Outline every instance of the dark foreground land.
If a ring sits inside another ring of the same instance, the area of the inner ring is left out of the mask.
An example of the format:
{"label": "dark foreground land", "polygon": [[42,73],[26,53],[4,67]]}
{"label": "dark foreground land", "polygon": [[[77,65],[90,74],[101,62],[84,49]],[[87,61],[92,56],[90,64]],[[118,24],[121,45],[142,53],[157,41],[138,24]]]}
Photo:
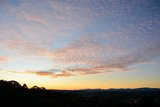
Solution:
{"label": "dark foreground land", "polygon": [[74,91],[58,90],[46,90],[42,87],[40,88],[36,86],[35,86],[30,89],[28,89],[26,85],[21,86],[18,82],[14,81],[6,81],[0,80],[0,107],[122,107],[143,107],[147,106],[152,107],[160,107],[160,89],[143,88],[135,89],[119,89],[99,90],[100,89],[94,90],[78,90]]}

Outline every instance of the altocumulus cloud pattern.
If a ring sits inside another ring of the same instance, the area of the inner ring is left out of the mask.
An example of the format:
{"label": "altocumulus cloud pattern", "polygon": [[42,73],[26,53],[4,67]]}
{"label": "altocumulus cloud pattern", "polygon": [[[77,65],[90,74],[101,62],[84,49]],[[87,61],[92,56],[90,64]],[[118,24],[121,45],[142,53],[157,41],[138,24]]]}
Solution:
{"label": "altocumulus cloud pattern", "polygon": [[[160,2],[157,0],[1,0],[0,5],[0,63],[3,63],[0,69],[3,70],[5,69],[13,72],[24,73],[31,73],[41,76],[62,77],[67,76],[71,76],[102,73],[118,71],[127,71],[131,65],[150,62],[151,60],[160,56]],[[16,68],[10,65],[25,65],[24,67]]]}

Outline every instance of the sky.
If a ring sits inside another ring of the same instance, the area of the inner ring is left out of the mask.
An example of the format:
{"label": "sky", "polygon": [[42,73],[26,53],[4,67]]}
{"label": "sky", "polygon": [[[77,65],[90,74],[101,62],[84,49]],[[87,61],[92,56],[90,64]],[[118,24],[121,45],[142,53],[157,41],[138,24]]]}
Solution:
{"label": "sky", "polygon": [[16,80],[22,84],[25,83],[30,87],[34,85],[46,87],[48,89],[73,89],[100,88],[104,89],[113,88],[134,88],[143,87],[160,88],[160,11],[160,4],[159,0],[1,0],[0,3],[0,79],[9,80]]}

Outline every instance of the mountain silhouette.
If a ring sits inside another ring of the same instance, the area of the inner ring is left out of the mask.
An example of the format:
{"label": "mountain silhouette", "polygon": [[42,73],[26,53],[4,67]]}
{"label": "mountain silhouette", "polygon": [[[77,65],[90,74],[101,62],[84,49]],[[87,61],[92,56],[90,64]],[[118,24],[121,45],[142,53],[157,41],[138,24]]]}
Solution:
{"label": "mountain silhouette", "polygon": [[14,81],[10,81],[0,80],[0,103],[1,107],[52,107],[50,106],[57,107],[65,107],[63,106],[70,107],[117,107],[121,106],[126,107],[141,107],[148,106],[159,107],[160,105],[160,89],[152,88],[147,88],[127,89],[111,89],[107,90],[97,89],[71,90],[47,90],[43,87],[33,86],[32,88],[28,88],[26,84],[24,84],[21,86],[18,82]]}

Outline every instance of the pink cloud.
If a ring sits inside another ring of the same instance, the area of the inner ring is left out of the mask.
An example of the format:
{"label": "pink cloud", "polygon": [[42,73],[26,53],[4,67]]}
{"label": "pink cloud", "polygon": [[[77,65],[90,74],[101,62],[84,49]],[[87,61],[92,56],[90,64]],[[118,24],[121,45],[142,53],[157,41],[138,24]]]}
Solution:
{"label": "pink cloud", "polygon": [[42,76],[48,76],[54,74],[51,72],[45,72],[41,71],[43,72],[36,72],[37,75]]}
{"label": "pink cloud", "polygon": [[103,73],[107,73],[117,71],[125,71],[128,69],[122,68],[67,68],[67,69],[59,71],[55,70],[57,71],[51,69],[49,70],[43,71],[29,70],[22,72],[14,71],[10,71],[16,73],[30,74],[34,74],[40,76],[46,76],[54,78],[65,77],[75,76],[82,75],[98,74]]}
{"label": "pink cloud", "polygon": [[9,60],[9,57],[5,56],[0,56],[0,61],[5,62]]}
{"label": "pink cloud", "polygon": [[46,22],[45,18],[43,18],[37,15],[30,15],[26,16],[21,16],[24,17],[26,20],[33,21],[43,24],[47,24],[47,20]]}
{"label": "pink cloud", "polygon": [[[48,1],[43,2],[43,1],[32,4],[32,2],[24,1],[17,7],[12,6],[4,1],[1,7],[5,12],[14,17],[13,20],[16,20],[13,26],[11,22],[0,26],[1,31],[0,32],[2,36],[0,36],[0,47],[4,46],[6,50],[17,53],[23,55],[38,56],[39,58],[43,57],[48,58],[52,61],[64,66],[62,70],[58,72],[50,71],[26,71],[28,72],[42,76],[62,77],[69,76],[82,75],[103,73],[107,72],[127,70],[128,66],[136,64],[145,62],[157,56],[159,56],[160,52],[159,38],[159,33],[144,30],[150,24],[154,25],[158,22],[151,23],[147,21],[143,21],[139,24],[132,24],[124,28],[114,29],[114,26],[118,23],[110,23],[114,31],[95,33],[86,34],[78,36],[76,39],[64,46],[58,49],[52,49],[52,46],[57,39],[58,38],[62,38],[65,36],[72,35],[72,32],[83,31],[80,33],[85,33],[84,30],[89,28],[93,29],[95,23],[104,22],[100,19],[112,18],[113,13],[116,17],[124,12],[125,11],[113,10],[109,10],[104,8],[100,6],[100,2],[95,3],[96,7],[92,7],[89,2],[78,2],[82,4],[75,5],[74,2]],[[147,32],[149,34],[153,33],[154,35],[150,41],[150,36],[143,36]],[[5,61],[8,59],[4,57],[0,57],[0,61]],[[128,6],[126,8],[131,10],[132,7]],[[113,8],[115,4],[116,6],[116,2],[113,2]],[[55,10],[48,12],[48,10]],[[43,8],[47,6],[47,9]]]}

